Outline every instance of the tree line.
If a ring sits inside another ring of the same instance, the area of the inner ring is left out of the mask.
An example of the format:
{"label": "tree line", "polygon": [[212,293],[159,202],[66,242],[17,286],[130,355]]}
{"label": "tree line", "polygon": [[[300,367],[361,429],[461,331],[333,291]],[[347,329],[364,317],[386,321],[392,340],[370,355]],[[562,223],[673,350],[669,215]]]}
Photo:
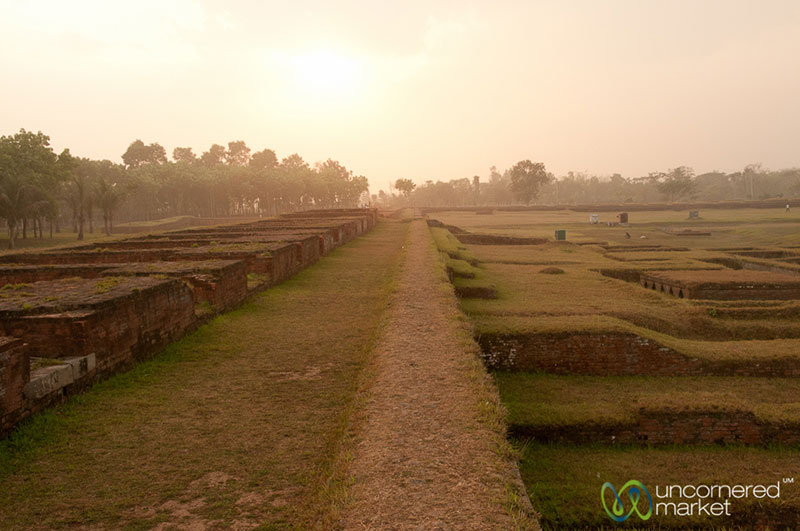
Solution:
{"label": "tree line", "polygon": [[480,176],[450,180],[446,182],[429,180],[418,186],[411,179],[397,179],[388,193],[382,190],[372,199],[389,204],[411,203],[420,206],[523,205],[534,204],[553,205],[638,203],[694,201],[759,200],[800,196],[800,167],[771,171],[758,164],[752,164],[737,172],[728,173],[715,171],[696,175],[691,167],[681,166],[632,178],[625,178],[618,174],[602,176],[573,171],[558,177],[547,171],[543,163],[523,160],[501,173],[494,166],[490,167],[488,178],[483,181]]}
{"label": "tree line", "polygon": [[21,129],[17,134],[0,137],[0,216],[5,222],[9,235],[9,246],[13,248],[17,237],[43,237],[46,230],[50,236],[69,225],[80,240],[84,238],[84,230],[94,231],[95,222],[101,221],[105,234],[112,233],[114,222],[150,220],[185,215],[205,217],[252,216],[270,216],[311,207],[322,208],[357,206],[368,189],[367,177],[355,175],[339,162],[331,159],[311,165],[295,153],[280,160],[272,149],[252,152],[244,141],[231,141],[225,146],[215,143],[205,152],[197,156],[190,147],[175,148],[169,161],[165,149],[158,143],[146,144],[138,139],[131,143],[122,155],[122,163],[73,156],[67,148],[57,155],[50,145],[50,138],[41,132],[35,133]]}

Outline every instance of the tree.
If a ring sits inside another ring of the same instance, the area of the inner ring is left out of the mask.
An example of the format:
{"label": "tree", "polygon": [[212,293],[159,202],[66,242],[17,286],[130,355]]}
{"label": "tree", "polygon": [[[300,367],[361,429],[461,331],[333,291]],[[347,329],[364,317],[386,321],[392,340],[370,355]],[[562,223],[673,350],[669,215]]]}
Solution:
{"label": "tree", "polygon": [[87,159],[76,159],[67,152],[63,158],[64,172],[68,176],[67,191],[67,196],[73,212],[73,217],[78,233],[77,240],[84,240],[84,227],[92,199],[91,194],[91,183],[94,172],[94,161]]}
{"label": "tree", "polygon": [[224,146],[217,144],[212,144],[208,151],[203,153],[200,158],[200,162],[207,167],[223,164],[226,156],[226,150]]}
{"label": "tree", "polygon": [[751,200],[755,199],[754,198],[754,186],[755,176],[762,174],[762,166],[760,163],[750,164],[745,167],[742,173],[743,184],[747,187],[748,176],[749,178],[749,195]]}
{"label": "tree", "polygon": [[396,180],[393,187],[402,192],[408,200],[411,193],[416,187],[416,186],[411,179],[401,178]]}
{"label": "tree", "polygon": [[106,178],[100,178],[96,183],[94,191],[94,200],[101,209],[103,214],[104,228],[104,234],[111,235],[113,228],[113,215],[121,203],[124,197],[124,191],[118,182],[111,182]]}
{"label": "tree", "polygon": [[131,143],[122,157],[124,164],[129,168],[136,168],[145,164],[163,164],[167,162],[166,151],[159,143],[153,143],[149,145],[145,145],[139,138]]}
{"label": "tree", "polygon": [[679,166],[666,173],[659,175],[657,187],[658,191],[666,196],[667,201],[673,201],[690,194],[694,191],[695,185],[693,179],[694,173],[691,168],[684,166]]}
{"label": "tree", "polygon": [[274,151],[270,149],[264,149],[264,150],[254,153],[250,159],[250,166],[257,169],[274,169],[278,164],[278,160]]}
{"label": "tree", "polygon": [[[0,136],[0,217],[5,218],[9,231],[9,247],[14,248],[18,226],[21,221],[23,228],[23,237],[26,237],[27,219],[33,218],[35,231],[37,221],[46,216],[52,217],[53,190],[57,187],[59,176],[56,165],[57,158],[49,144],[49,137],[41,132],[33,133],[23,129],[13,136]],[[39,233],[41,236],[41,221],[39,221]]]}
{"label": "tree", "polygon": [[2,183],[0,183],[0,215],[5,219],[8,226],[9,238],[9,249],[14,249],[18,223],[24,216],[27,210],[27,197],[30,192],[29,186],[24,183],[17,175],[9,174],[3,176]]}
{"label": "tree", "polygon": [[58,156],[53,153],[47,136],[22,130],[19,135],[0,137],[0,218],[5,219],[11,236],[9,245],[14,245],[18,234],[24,238],[32,226],[34,237],[43,237],[43,223],[49,219],[51,236],[61,219],[72,217],[72,225],[80,240],[93,226],[93,210],[102,215],[105,232],[111,233],[115,219],[138,220],[180,215],[215,216],[267,214],[274,215],[308,206],[337,206],[356,205],[368,188],[367,178],[355,175],[339,162],[330,159],[312,168],[297,154],[291,155],[279,163],[274,151],[267,149],[252,154],[244,141],[229,142],[227,148],[214,143],[200,160],[190,147],[176,147],[172,153],[172,161],[167,161],[165,149],[158,143],[146,144],[140,139],[133,141],[122,156],[123,165],[73,157],[67,149]]}
{"label": "tree", "polygon": [[511,188],[516,198],[527,205],[537,196],[540,187],[550,182],[551,176],[546,172],[545,165],[540,162],[534,163],[529,160],[523,160],[514,165],[510,170],[511,184]]}
{"label": "tree", "polygon": [[244,141],[234,141],[228,143],[228,149],[224,156],[227,164],[234,166],[247,166],[250,160],[250,149]]}
{"label": "tree", "polygon": [[197,162],[198,158],[194,153],[192,147],[176,147],[173,151],[173,160],[176,162],[182,162],[193,163]]}

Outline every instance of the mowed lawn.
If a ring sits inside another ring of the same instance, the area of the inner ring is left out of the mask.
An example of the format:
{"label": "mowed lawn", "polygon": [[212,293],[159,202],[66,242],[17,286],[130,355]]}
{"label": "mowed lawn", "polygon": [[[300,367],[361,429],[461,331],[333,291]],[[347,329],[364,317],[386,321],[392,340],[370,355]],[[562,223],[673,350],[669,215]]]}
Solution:
{"label": "mowed lawn", "polygon": [[410,224],[386,221],[366,235],[337,250],[292,279],[261,294],[241,308],[217,318],[152,359],[71,399],[67,404],[34,417],[0,445],[0,529],[46,529],[85,526],[101,529],[143,529],[185,526],[250,529],[307,528],[327,522],[335,505],[339,445],[353,407],[360,375],[372,346]]}

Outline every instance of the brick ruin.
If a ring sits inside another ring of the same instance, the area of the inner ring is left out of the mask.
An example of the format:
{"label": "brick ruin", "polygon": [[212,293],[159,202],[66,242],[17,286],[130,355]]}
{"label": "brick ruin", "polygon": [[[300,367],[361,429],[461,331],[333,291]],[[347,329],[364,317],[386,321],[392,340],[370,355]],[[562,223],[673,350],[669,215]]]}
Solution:
{"label": "brick ruin", "polygon": [[800,298],[800,278],[784,273],[744,269],[740,270],[647,271],[641,275],[640,282],[643,287],[673,295],[680,298],[722,300],[791,300]]}
{"label": "brick ruin", "polygon": [[[572,375],[603,376],[740,376],[788,378],[800,376],[800,361],[795,357],[759,359],[704,359],[685,354],[649,338],[627,331],[609,329],[585,331],[578,330],[505,333],[480,333],[475,337],[485,366],[491,371],[517,371]],[[727,444],[766,445],[774,444],[793,445],[800,443],[800,422],[767,422],[749,411],[694,408],[652,408],[641,408],[627,421],[594,421],[563,425],[510,424],[510,437],[571,444],[698,445]],[[800,270],[791,268],[800,258],[793,249],[716,249],[720,256],[697,258],[711,265],[706,269],[677,270],[668,266],[631,267],[591,269],[597,273],[681,298],[725,301],[721,312],[751,315],[755,318],[792,317],[794,308],[751,307],[737,308],[735,301],[782,301],[800,299]],[[689,252],[689,248],[654,245],[601,245],[605,256],[623,262],[666,262],[669,257],[638,257],[636,253]],[[449,229],[462,243],[481,244],[485,241],[464,241],[465,231],[430,219],[429,225]],[[512,245],[517,242],[499,240],[490,242],[499,245]],[[466,290],[459,296],[475,296]],[[615,252],[632,253],[628,257]]]}
{"label": "brick ruin", "polygon": [[625,422],[590,422],[559,426],[512,424],[509,429],[512,436],[532,439],[542,442],[553,442],[579,444],[639,444],[651,446],[667,446],[677,444],[704,445],[731,444],[766,445],[774,444],[793,445],[800,443],[800,423],[794,422],[775,423],[759,419],[753,412],[739,410],[713,409],[640,408],[632,420]]}
{"label": "brick ruin", "polygon": [[281,282],[336,248],[372,229],[378,221],[376,210],[346,209],[301,212],[237,225],[185,229],[154,235],[137,236],[123,240],[48,251],[19,252],[0,256],[0,437],[8,433],[19,421],[112,374],[154,354],[213,315],[237,307],[251,294]]}
{"label": "brick ruin", "polygon": [[716,360],[695,358],[676,351],[653,340],[633,333],[610,331],[565,332],[541,332],[506,334],[481,334],[475,339],[481,348],[481,356],[486,366],[491,370],[526,371],[599,376],[697,376],[702,375],[772,377],[800,377],[800,361],[795,357],[763,359],[755,362],[751,359],[724,359]]}

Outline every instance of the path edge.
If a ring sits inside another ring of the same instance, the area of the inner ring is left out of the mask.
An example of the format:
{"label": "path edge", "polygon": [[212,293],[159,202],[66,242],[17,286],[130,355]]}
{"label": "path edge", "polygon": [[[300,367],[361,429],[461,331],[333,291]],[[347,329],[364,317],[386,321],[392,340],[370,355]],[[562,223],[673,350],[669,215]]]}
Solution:
{"label": "path edge", "polygon": [[492,378],[486,369],[480,357],[480,348],[474,339],[474,327],[461,309],[453,285],[448,278],[445,260],[442,252],[438,249],[425,220],[418,220],[414,221],[426,223],[429,252],[435,254],[436,273],[441,289],[456,321],[459,339],[465,352],[464,367],[478,392],[478,399],[474,408],[479,414],[479,422],[487,427],[492,435],[492,451],[501,460],[504,496],[504,506],[516,529],[523,530],[540,530],[539,514],[532,506],[519,470],[519,453],[508,440],[507,410],[500,400],[500,395]]}

